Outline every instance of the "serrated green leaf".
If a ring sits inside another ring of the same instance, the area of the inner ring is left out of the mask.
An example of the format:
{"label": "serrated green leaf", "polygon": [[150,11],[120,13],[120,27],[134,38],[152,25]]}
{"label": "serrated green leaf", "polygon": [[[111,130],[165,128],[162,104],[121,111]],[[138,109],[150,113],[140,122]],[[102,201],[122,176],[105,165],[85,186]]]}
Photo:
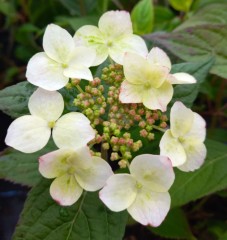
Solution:
{"label": "serrated green leaf", "polygon": [[149,231],[150,230],[154,233],[162,237],[169,239],[191,239],[189,240],[195,239],[191,231],[186,217],[182,209],[178,208],[173,208],[175,209],[171,209],[166,218],[163,222],[160,227],[154,228],[149,227]]}
{"label": "serrated green leaf", "polygon": [[170,193],[172,201],[172,207],[180,206],[197,199],[223,189],[227,187],[227,150],[226,145],[212,140],[207,140],[206,145],[208,153],[204,165],[199,169],[193,172],[183,172],[179,170],[175,170],[176,176],[175,181],[173,185],[170,190]]}
{"label": "serrated green leaf", "polygon": [[189,11],[191,6],[193,2],[193,0],[183,0],[185,1],[179,0],[169,0],[169,2],[173,8],[179,11],[187,12]]}
{"label": "serrated green leaf", "polygon": [[47,146],[43,149],[35,153],[30,154],[26,154],[13,149],[14,148],[8,148],[0,154],[0,178],[3,178],[10,181],[24,185],[31,186],[33,186],[39,182],[41,178],[41,176],[38,170],[38,158],[43,155],[47,153],[56,149],[57,149],[53,142],[49,142]]}
{"label": "serrated green leaf", "polygon": [[35,91],[36,87],[27,82],[22,82],[15,85],[6,88],[0,91],[0,110],[2,111],[13,118],[16,118],[23,115],[28,114],[29,114],[29,111],[27,106],[30,95]]}
{"label": "serrated green leaf", "polygon": [[152,31],[154,22],[154,9],[152,0],[142,0],[136,4],[132,11],[131,16],[133,28],[133,32],[140,35],[149,33]]}
{"label": "serrated green leaf", "polygon": [[226,49],[227,41],[227,24],[221,24],[215,25],[207,24],[193,27],[189,27],[185,29],[176,32],[170,33],[157,33],[145,36],[146,39],[154,41],[153,43],[164,48],[168,50],[181,59],[188,61],[196,62],[203,61],[210,58],[215,57],[215,63],[211,69],[210,72],[224,78],[227,78],[227,67],[226,69],[227,61],[227,47]]}
{"label": "serrated green leaf", "polygon": [[19,224],[13,237],[13,240],[77,240],[121,240],[123,236],[125,225],[126,225],[128,216],[126,211],[115,213],[107,209],[98,197],[98,193],[86,193],[79,199],[77,203],[70,207],[63,207],[56,204],[50,197],[49,188],[51,181],[47,180],[42,180],[37,186],[33,188],[29,195],[24,208]]}

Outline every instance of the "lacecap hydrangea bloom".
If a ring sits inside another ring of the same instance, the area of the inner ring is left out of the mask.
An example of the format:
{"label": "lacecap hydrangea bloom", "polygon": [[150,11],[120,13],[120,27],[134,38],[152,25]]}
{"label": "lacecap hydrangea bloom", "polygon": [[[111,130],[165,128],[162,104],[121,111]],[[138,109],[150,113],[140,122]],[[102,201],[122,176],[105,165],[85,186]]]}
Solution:
{"label": "lacecap hydrangea bloom", "polygon": [[28,107],[31,115],[26,115],[18,118],[12,122],[8,129],[7,135],[5,140],[6,144],[20,151],[27,153],[35,152],[43,148],[47,143],[52,132],[53,139],[58,148],[82,147],[95,137],[95,132],[91,126],[88,118],[81,113],[73,112],[66,114],[60,117],[64,109],[64,101],[60,93],[53,91],[49,91],[39,88],[31,95],[28,103]]}
{"label": "lacecap hydrangea bloom", "polygon": [[92,66],[96,56],[95,50],[86,47],[80,46],[76,46],[75,42],[70,34],[64,29],[54,24],[50,24],[46,28],[43,39],[43,44],[44,52],[36,53],[29,61],[27,67],[26,76],[28,81],[33,84],[47,90],[52,91],[60,89],[64,87],[68,82],[70,78],[86,79],[90,81],[94,79],[93,78],[89,67]]}
{"label": "lacecap hydrangea bloom", "polygon": [[166,131],[162,138],[160,142],[160,151],[161,155],[168,156],[174,166],[178,167],[181,171],[193,171],[199,168],[203,163],[205,159],[206,155],[206,148],[203,142],[204,142],[206,134],[206,124],[203,118],[198,114],[194,112],[190,109],[186,107],[180,102],[175,102],[171,109],[170,116],[170,129]]}
{"label": "lacecap hydrangea bloom", "polygon": [[147,48],[145,43],[143,39],[138,36],[133,34],[132,24],[129,13],[125,11],[108,11],[101,16],[98,23],[98,27],[90,25],[86,25],[78,29],[74,37],[77,45],[80,44],[91,48],[96,50],[96,57],[94,65],[98,65],[105,61],[108,55],[117,63],[122,64],[125,51],[126,52],[137,52],[137,53],[145,56],[147,53]]}
{"label": "lacecap hydrangea bloom", "polygon": [[141,56],[135,53],[126,53],[124,57],[123,66],[125,78],[121,86],[120,94],[119,98],[122,103],[143,103],[148,109],[166,111],[167,104],[171,101],[173,94],[173,88],[172,84],[188,84],[195,83],[196,79],[192,76],[186,73],[179,72],[181,73],[170,74],[171,67],[171,63],[169,58],[164,51],[157,47],[153,47],[146,57]]}
{"label": "lacecap hydrangea bloom", "polygon": [[164,219],[170,208],[170,196],[168,191],[174,180],[174,174],[170,160],[166,157],[148,154],[143,154],[134,158],[129,166],[130,174],[115,174],[108,179],[106,184],[100,192],[100,198],[105,204],[108,207],[113,211],[118,212],[126,209],[134,219],[144,225],[159,226]]}

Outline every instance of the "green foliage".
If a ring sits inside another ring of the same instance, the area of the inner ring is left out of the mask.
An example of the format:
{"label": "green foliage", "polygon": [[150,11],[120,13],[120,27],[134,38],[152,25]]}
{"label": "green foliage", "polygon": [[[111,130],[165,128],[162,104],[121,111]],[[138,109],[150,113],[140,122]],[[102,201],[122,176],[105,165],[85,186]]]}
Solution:
{"label": "green foliage", "polygon": [[82,240],[119,240],[123,238],[124,230],[127,220],[127,211],[116,213],[112,212],[105,207],[98,197],[98,193],[84,193],[77,203],[70,207],[62,207],[58,205],[50,198],[49,189],[50,181],[42,180],[37,186],[33,188],[28,197],[18,226],[14,235],[13,240],[64,240],[73,240],[77,239]]}
{"label": "green foliage", "polygon": [[189,11],[191,6],[193,2],[193,0],[183,0],[185,1],[179,0],[169,0],[169,2],[173,8],[179,11],[187,12]]}
{"label": "green foliage", "polygon": [[176,175],[175,181],[170,191],[171,196],[172,200],[172,207],[179,206],[183,205],[189,202],[210,194],[216,192],[225,188],[227,188],[227,170],[226,166],[227,162],[227,154],[226,145],[212,140],[207,140],[206,145],[208,153],[207,152],[207,157],[203,166],[199,169],[193,172],[184,172],[177,170],[175,171]]}
{"label": "green foliage", "polygon": [[149,33],[153,30],[154,12],[153,1],[151,0],[141,0],[141,1],[137,3],[133,9],[131,14],[131,18],[133,26],[133,32],[140,35]]}

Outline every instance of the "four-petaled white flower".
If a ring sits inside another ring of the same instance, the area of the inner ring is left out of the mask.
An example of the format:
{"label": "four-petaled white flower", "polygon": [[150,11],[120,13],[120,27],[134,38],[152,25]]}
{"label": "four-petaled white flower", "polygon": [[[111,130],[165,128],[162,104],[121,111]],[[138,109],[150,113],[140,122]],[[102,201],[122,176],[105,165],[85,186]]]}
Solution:
{"label": "four-petaled white flower", "polygon": [[83,146],[95,137],[95,132],[90,125],[90,121],[82,113],[74,112],[66,114],[61,117],[64,107],[64,102],[61,94],[55,91],[48,91],[38,88],[30,97],[28,105],[31,115],[26,115],[18,118],[12,122],[8,129],[7,135],[5,140],[6,144],[20,151],[27,153],[31,153],[42,149],[47,143],[51,134],[51,129],[55,144],[60,148],[73,148]]}
{"label": "four-petaled white flower", "polygon": [[96,191],[102,188],[107,180],[113,173],[110,166],[106,161],[99,157],[92,157],[90,153],[89,148],[86,146],[76,149],[60,149],[49,153],[40,157],[39,160],[39,170],[42,175],[46,178],[55,178],[50,187],[50,193],[53,199],[59,204],[65,206],[71,205],[77,201],[81,195],[84,189],[87,191]]}
{"label": "four-petaled white flower", "polygon": [[159,226],[164,219],[170,208],[170,197],[168,191],[174,180],[174,174],[170,160],[166,157],[159,156],[148,154],[140,155],[134,158],[130,165],[130,174],[117,174],[110,177],[104,187],[100,192],[100,198],[104,203],[108,207],[113,211],[117,212],[126,209],[134,219],[144,225]]}
{"label": "four-petaled white flower", "polygon": [[148,108],[154,110],[159,109],[162,111],[166,111],[167,104],[171,101],[173,94],[173,89],[172,84],[184,84],[195,83],[196,81],[194,77],[186,73],[182,73],[170,74],[171,67],[171,63],[169,58],[164,51],[156,47],[152,48],[146,58],[134,53],[126,53],[124,59],[123,65],[124,73],[126,80],[122,82],[119,98],[122,103],[142,103]]}
{"label": "four-petaled white flower", "polygon": [[41,52],[36,54],[29,60],[27,68],[26,76],[28,81],[33,84],[47,90],[52,91],[60,89],[65,86],[68,82],[70,78],[76,78],[80,79],[93,80],[91,72],[89,69],[95,59],[96,55],[93,49],[81,46],[76,47],[75,42],[72,37],[67,31],[60,27],[53,24],[48,25],[44,34],[43,41],[43,47],[45,52]]}
{"label": "four-petaled white flower", "polygon": [[141,37],[133,34],[132,25],[129,12],[124,11],[110,11],[103,14],[100,19],[98,25],[99,27],[88,25],[82,27],[78,29],[74,36],[76,43],[96,49],[96,59],[93,65],[98,65],[105,61],[108,55],[117,63],[122,64],[123,62],[123,57],[125,52],[137,52],[137,53],[145,56],[147,53],[147,49],[146,45],[144,41]]}
{"label": "four-petaled white flower", "polygon": [[160,149],[161,155],[168,156],[172,162],[173,166],[177,166],[180,170],[185,171],[192,171],[198,169],[203,163],[206,156],[206,148],[204,143],[206,132],[205,126],[206,124],[203,118],[198,114],[194,112],[190,109],[186,107],[180,102],[176,102],[171,109],[170,116],[170,129],[166,131],[162,138],[160,142]]}

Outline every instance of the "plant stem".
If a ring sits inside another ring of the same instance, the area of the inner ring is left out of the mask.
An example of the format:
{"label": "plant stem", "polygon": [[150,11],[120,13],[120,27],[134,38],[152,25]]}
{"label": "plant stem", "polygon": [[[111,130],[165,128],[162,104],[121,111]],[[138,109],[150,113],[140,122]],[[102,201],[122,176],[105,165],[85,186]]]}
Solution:
{"label": "plant stem", "polygon": [[162,132],[165,132],[166,130],[155,125],[151,125],[153,128]]}
{"label": "plant stem", "polygon": [[77,90],[81,93],[84,93],[83,89],[77,84],[76,86]]}

